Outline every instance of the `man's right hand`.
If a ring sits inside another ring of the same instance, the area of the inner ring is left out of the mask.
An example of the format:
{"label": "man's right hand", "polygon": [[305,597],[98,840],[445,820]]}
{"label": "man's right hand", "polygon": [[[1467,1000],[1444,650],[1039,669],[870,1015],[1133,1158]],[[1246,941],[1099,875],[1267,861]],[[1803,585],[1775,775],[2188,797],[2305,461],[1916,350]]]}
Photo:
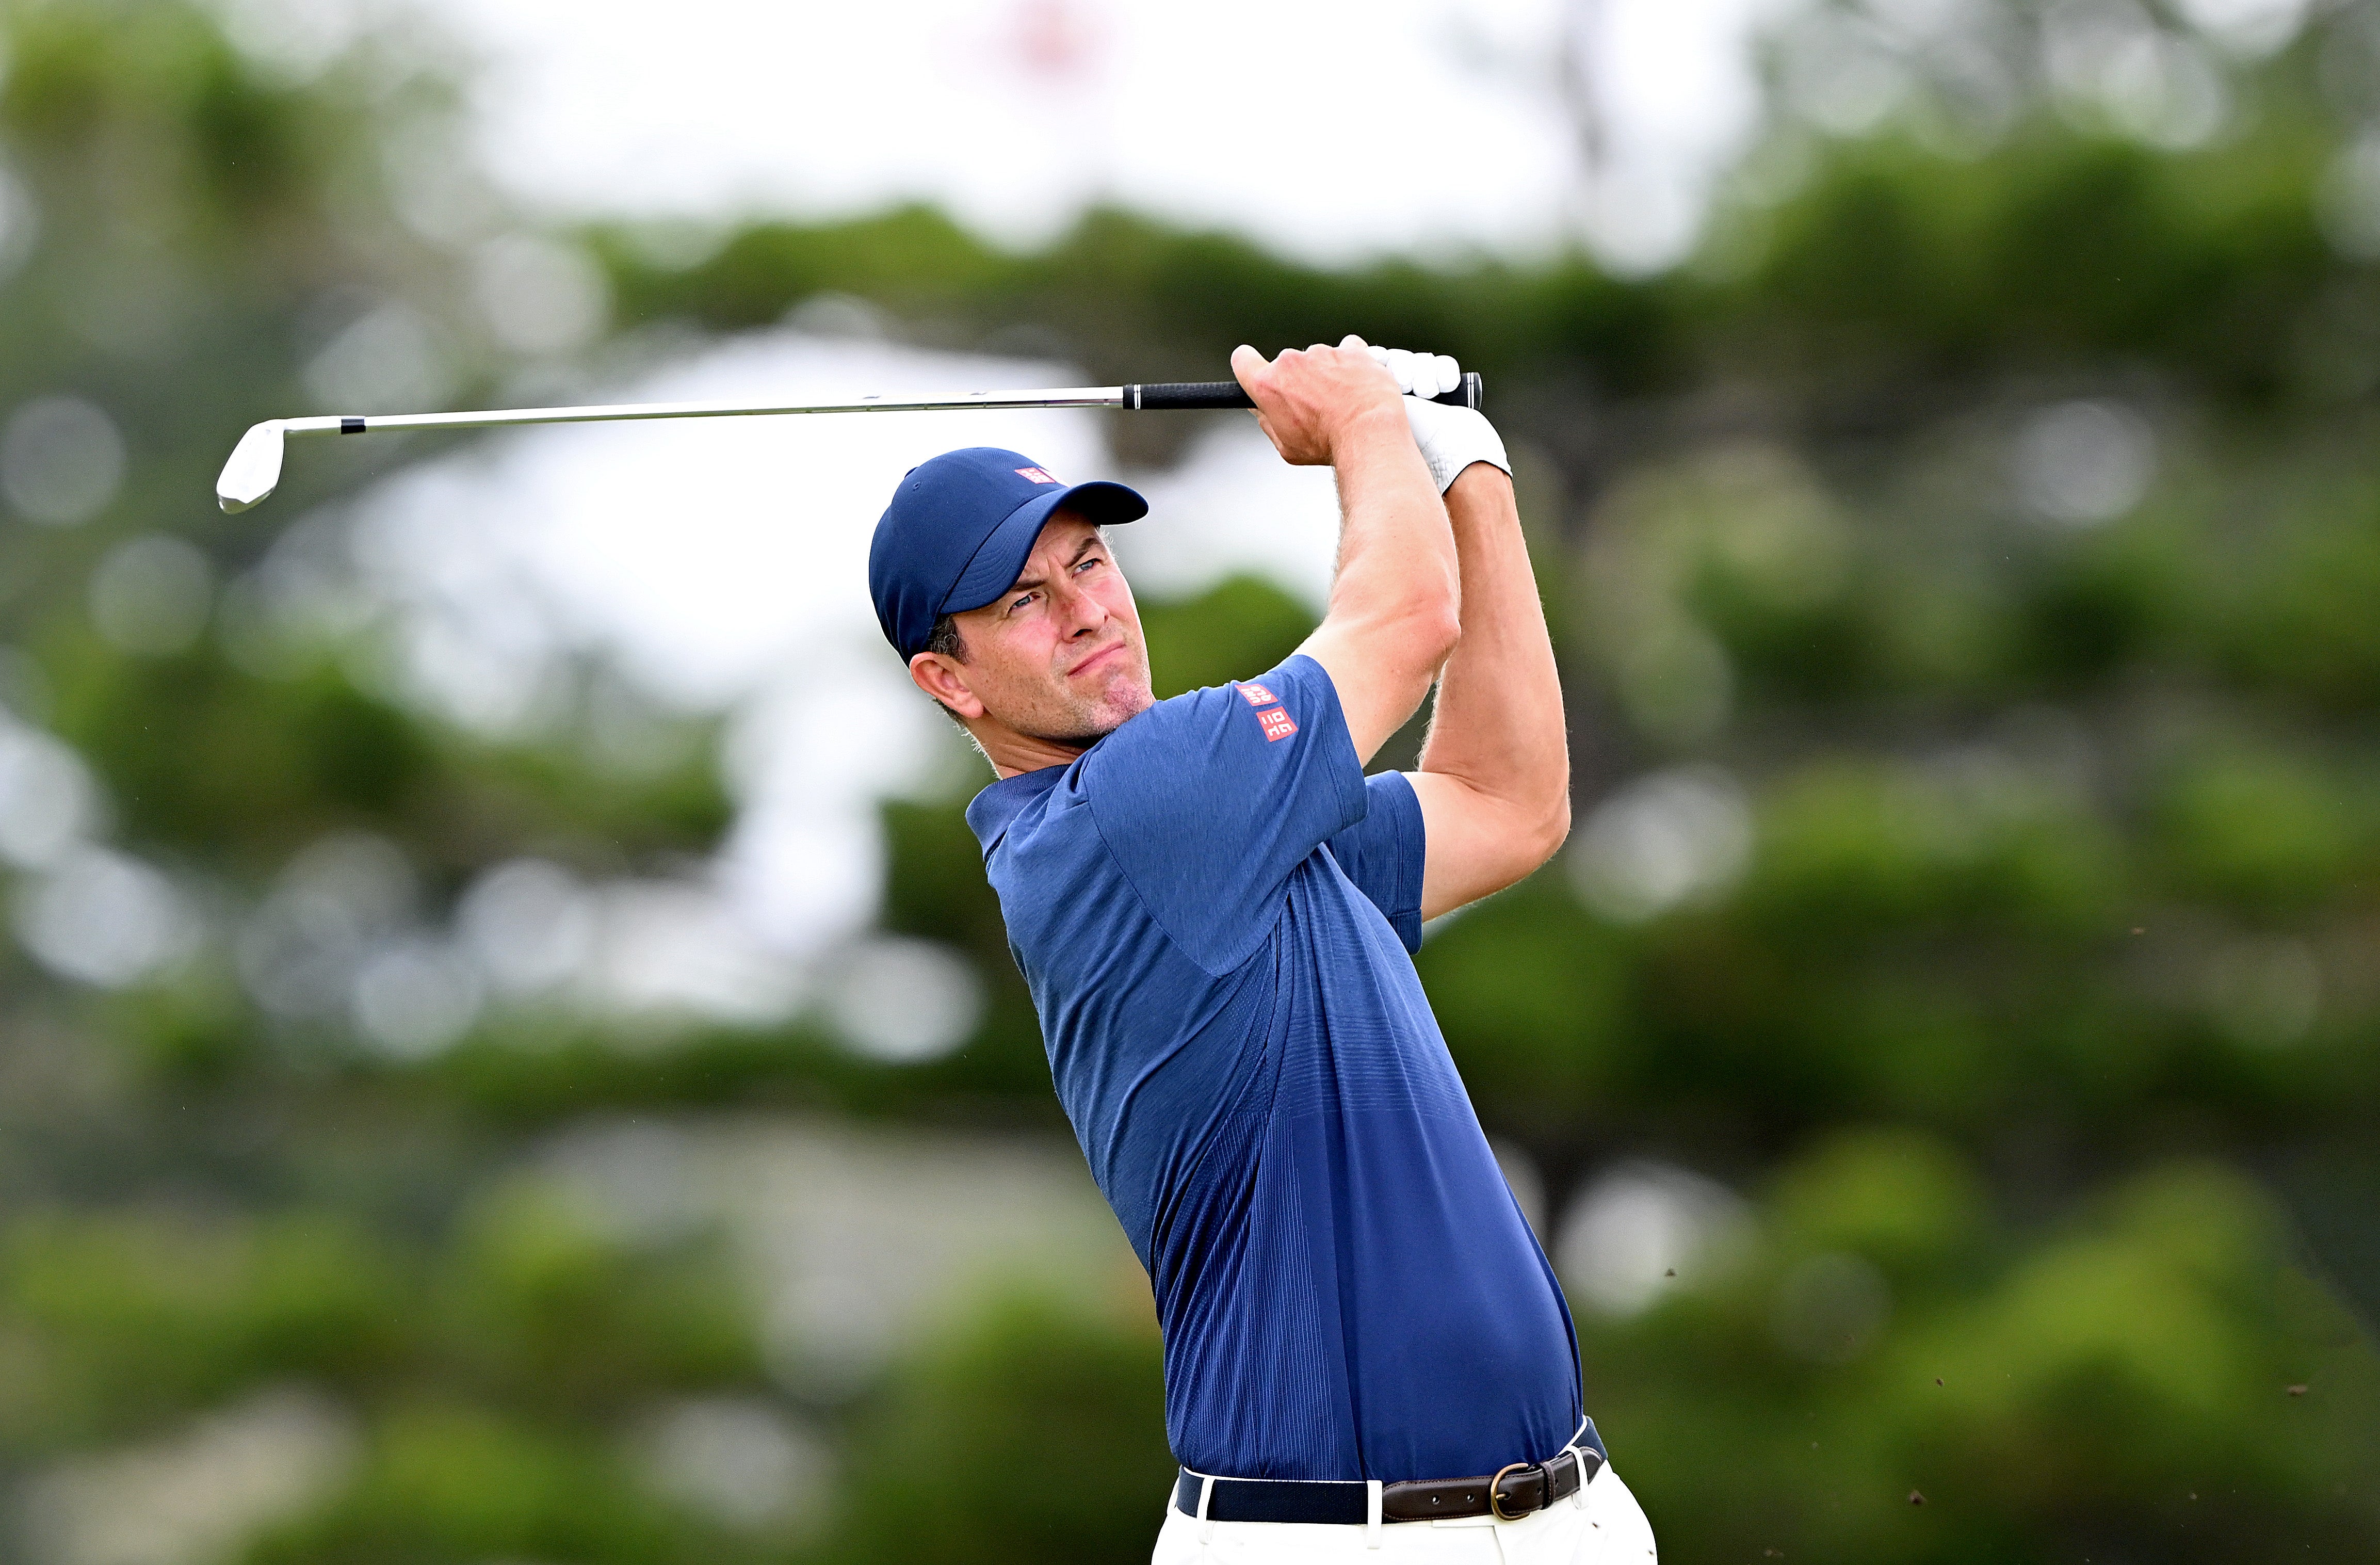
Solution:
{"label": "man's right hand", "polygon": [[1284,460],[1294,465],[1335,465],[1342,444],[1357,431],[1388,428],[1401,431],[1405,421],[1401,390],[1395,379],[1375,358],[1360,337],[1351,334],[1337,347],[1318,344],[1305,350],[1286,350],[1269,363],[1257,349],[1245,345],[1235,349],[1231,361],[1235,376],[1255,403],[1258,423]]}

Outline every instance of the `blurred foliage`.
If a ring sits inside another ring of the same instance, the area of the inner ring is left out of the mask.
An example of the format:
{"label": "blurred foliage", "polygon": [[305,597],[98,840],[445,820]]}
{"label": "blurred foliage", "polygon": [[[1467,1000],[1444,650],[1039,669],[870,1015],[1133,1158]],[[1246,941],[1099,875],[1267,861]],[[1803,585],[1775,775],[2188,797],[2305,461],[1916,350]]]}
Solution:
{"label": "blurred foliage", "polygon": [[[2369,1536],[2368,1471],[2375,1367],[2367,1341],[2331,1298],[2277,1263],[2277,1215],[2249,1182],[2212,1164],[2160,1164],[2119,1183],[2042,1232],[2020,1236],[1994,1219],[1973,1171],[1940,1141],[1920,1134],[1850,1130],[1795,1157],[1777,1176],[1759,1231],[1688,1295],[1635,1322],[1584,1333],[1609,1423],[1642,1432],[1631,1481],[1651,1513],[1713,1558],[1798,1557],[1960,1560],[2035,1557],[2043,1535],[2120,1557],[2152,1537],[2159,1559],[2354,1558]],[[1716,1466],[1744,1475],[1739,1498],[1717,1514],[1702,1503],[1701,1475]]]}
{"label": "blurred foliage", "polygon": [[1251,576],[1232,576],[1202,594],[1182,601],[1151,602],[1141,614],[1159,698],[1245,677],[1250,669],[1268,669],[1291,655],[1314,626],[1310,612],[1277,587]]}
{"label": "blurred foliage", "polygon": [[[1130,1326],[1078,1302],[1052,1300],[1029,1290],[992,1296],[960,1329],[924,1346],[891,1383],[855,1435],[842,1528],[819,1546],[823,1558],[893,1561],[973,1562],[991,1550],[1020,1559],[1124,1559],[1147,1552],[1172,1469],[1164,1436],[1161,1350],[1152,1318]],[[921,1454],[946,1452],[943,1462]]]}
{"label": "blurred foliage", "polygon": [[565,1559],[596,1561],[698,1560],[751,1557],[638,1489],[618,1455],[565,1432],[530,1429],[481,1410],[463,1406],[399,1409],[373,1432],[363,1474],[330,1513],[269,1533],[247,1555],[260,1565],[333,1559],[379,1562],[482,1558]]}
{"label": "blurred foliage", "polygon": [[[848,1048],[832,1018],[677,1025],[509,989],[424,1032],[372,1026],[363,974],[442,983],[476,902],[507,873],[669,882],[732,827],[715,721],[670,712],[589,660],[549,669],[535,721],[483,722],[409,677],[403,616],[371,593],[350,500],[430,444],[341,445],[294,469],[267,523],[205,505],[212,468],[256,411],[372,394],[429,402],[561,385],[838,296],[868,301],[919,344],[1067,357],[1099,380],[1210,377],[1231,348],[1365,335],[1443,347],[1482,370],[1514,452],[1572,710],[1579,829],[1560,864],[1434,929],[1418,963],[1486,1126],[1536,1173],[1580,1318],[1591,1406],[1670,1552],[1686,1559],[2367,1560],[2380,1544],[2380,29],[2369,6],[2321,7],[2262,42],[2119,5],[1815,6],[1777,24],[1767,123],[1689,263],[1630,279],[1578,257],[1301,265],[1247,240],[1101,210],[1038,252],[1002,252],[929,210],[740,226],[702,249],[631,222],[539,234],[458,151],[467,72],[435,40],[391,20],[310,56],[169,0],[0,3],[0,871],[17,939],[0,963],[0,1559],[42,1559],[55,1497],[212,1438],[298,1387],[324,1476],[224,1547],[257,1562],[1139,1558],[1165,1486],[1157,1345],[1143,1315],[1051,1280],[943,1302],[936,1328],[854,1382],[788,1349],[748,1243],[553,1177],[551,1159],[589,1126],[851,1120],[1059,1139],[1036,1024],[954,791],[883,803],[880,934],[932,943],[978,975],[981,1020],[954,1054],[901,1065]],[[1246,576],[1143,610],[1162,692],[1269,667],[1308,628],[1296,602]],[[490,247],[524,242],[595,259],[610,329],[571,349],[525,346],[486,288]],[[1597,1193],[1633,1168],[1693,1189],[1694,1232],[1630,1292],[1594,1268]],[[816,1504],[741,1510],[717,1442],[664,1461],[662,1431],[710,1428],[735,1453],[825,1450]],[[1160,464],[1196,420],[1115,420],[1120,453]]]}

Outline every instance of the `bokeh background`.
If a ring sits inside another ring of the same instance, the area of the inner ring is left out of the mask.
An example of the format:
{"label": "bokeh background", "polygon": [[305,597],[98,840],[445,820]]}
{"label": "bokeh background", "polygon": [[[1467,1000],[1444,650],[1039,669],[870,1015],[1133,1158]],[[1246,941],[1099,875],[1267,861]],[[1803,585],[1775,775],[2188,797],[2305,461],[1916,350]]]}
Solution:
{"label": "bokeh background", "polygon": [[1149,1546],[1169,1474],[1148,1286],[1080,1166],[960,809],[985,775],[877,640],[860,581],[867,528],[903,468],[944,445],[990,441],[1146,487],[1157,515],[1123,537],[1164,692],[1262,671],[1314,622],[1332,546],[1329,476],[1281,469],[1245,418],[1077,415],[754,421],[293,444],[281,494],[226,519],[209,483],[243,427],[264,416],[677,395],[793,395],[1212,377],[1239,341],[1274,349],[1355,331],[1479,368],[1510,444],[1570,697],[1578,829],[1532,881],[1433,928],[1418,963],[1484,1122],[1571,1291],[1593,1413],[1678,1561],[2370,1561],[2380,1538],[2380,6],[2283,0],[1160,5],[983,1],[893,7],[4,0],[0,42],[0,1559],[54,1565],[1134,1560]]}

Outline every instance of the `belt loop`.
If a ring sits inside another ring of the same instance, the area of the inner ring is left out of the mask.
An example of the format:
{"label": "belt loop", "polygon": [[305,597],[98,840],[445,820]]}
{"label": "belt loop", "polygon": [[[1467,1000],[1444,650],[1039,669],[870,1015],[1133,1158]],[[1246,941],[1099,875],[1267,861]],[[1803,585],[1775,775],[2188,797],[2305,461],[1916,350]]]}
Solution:
{"label": "belt loop", "polygon": [[1569,1451],[1577,1478],[1577,1483],[1571,1498],[1574,1510],[1585,1510],[1588,1502],[1587,1491],[1590,1476],[1584,1463],[1584,1451],[1573,1446]]}
{"label": "belt loop", "polygon": [[1379,1480],[1366,1480],[1366,1549],[1377,1550],[1383,1547],[1381,1533],[1383,1506],[1383,1483]]}
{"label": "belt loop", "polygon": [[1199,1537],[1202,1545],[1212,1541],[1216,1523],[1208,1518],[1209,1506],[1216,1479],[1210,1475],[1201,1475],[1197,1517],[1200,1526]]}

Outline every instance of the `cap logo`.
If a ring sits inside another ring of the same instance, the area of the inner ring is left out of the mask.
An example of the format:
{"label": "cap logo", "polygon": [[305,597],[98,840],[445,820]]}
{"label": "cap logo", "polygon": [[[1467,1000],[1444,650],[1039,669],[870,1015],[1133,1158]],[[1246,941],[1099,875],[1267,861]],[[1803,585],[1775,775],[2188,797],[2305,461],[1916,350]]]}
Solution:
{"label": "cap logo", "polygon": [[1026,467],[1014,469],[1019,476],[1026,478],[1037,484],[1057,484],[1061,481],[1038,467]]}

